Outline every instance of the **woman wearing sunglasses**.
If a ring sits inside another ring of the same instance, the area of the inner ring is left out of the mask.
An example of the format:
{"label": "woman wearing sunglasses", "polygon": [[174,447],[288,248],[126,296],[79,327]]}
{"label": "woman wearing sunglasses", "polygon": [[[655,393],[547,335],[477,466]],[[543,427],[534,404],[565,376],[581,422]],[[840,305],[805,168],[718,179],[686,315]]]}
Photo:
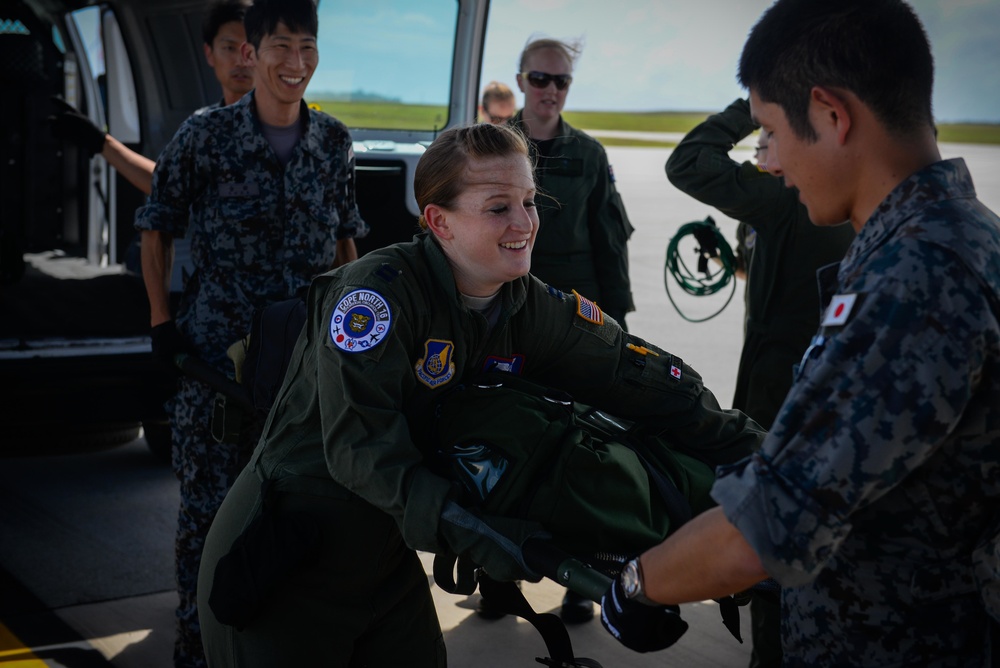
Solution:
{"label": "woman wearing sunglasses", "polygon": [[[524,107],[511,121],[529,137],[540,194],[538,209],[541,224],[532,257],[532,273],[545,282],[565,292],[574,290],[596,302],[626,330],[625,313],[634,310],[628,271],[627,241],[633,230],[618,192],[605,150],[598,141],[569,125],[561,116],[571,82],[574,63],[582,46],[546,38],[530,40],[520,56],[517,85],[525,97]],[[582,621],[593,616],[588,602]]]}

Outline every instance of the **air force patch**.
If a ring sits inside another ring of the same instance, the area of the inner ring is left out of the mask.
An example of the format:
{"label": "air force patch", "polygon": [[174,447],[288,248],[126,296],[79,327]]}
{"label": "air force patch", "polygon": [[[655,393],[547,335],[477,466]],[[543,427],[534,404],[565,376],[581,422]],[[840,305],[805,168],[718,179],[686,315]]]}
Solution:
{"label": "air force patch", "polygon": [[338,348],[346,352],[356,353],[368,350],[379,344],[389,331],[392,317],[388,302],[379,294],[370,290],[358,289],[343,296],[334,308],[330,323],[330,334],[332,343]]}
{"label": "air force patch", "polygon": [[428,339],[425,343],[425,356],[418,361],[415,367],[416,376],[419,380],[430,388],[434,388],[448,382],[455,375],[455,365],[452,360],[454,345],[451,341]]}

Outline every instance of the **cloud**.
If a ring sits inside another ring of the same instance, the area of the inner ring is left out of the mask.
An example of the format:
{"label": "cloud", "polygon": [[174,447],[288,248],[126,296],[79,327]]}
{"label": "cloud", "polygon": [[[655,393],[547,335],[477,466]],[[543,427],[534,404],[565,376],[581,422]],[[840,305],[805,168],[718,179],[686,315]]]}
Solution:
{"label": "cloud", "polygon": [[[586,37],[586,46],[577,68],[567,108],[621,110],[691,109],[708,110],[723,107],[742,92],[735,79],[739,55],[748,33],[772,0],[627,0],[619,3],[591,0],[492,0],[482,80],[512,81],[518,55],[530,33],[539,31],[558,38]],[[1000,22],[1000,0],[912,0],[913,7],[925,24],[937,62],[935,109],[940,121],[973,120],[1000,121],[1000,41],[995,34]]]}

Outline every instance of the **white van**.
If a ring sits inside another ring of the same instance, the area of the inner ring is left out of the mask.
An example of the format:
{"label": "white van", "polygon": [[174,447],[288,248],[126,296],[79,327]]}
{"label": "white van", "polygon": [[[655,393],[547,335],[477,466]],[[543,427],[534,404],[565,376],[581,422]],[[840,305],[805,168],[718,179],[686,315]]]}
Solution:
{"label": "white van", "polygon": [[[0,128],[0,403],[0,453],[70,450],[96,438],[109,444],[133,439],[143,424],[150,447],[162,454],[170,450],[163,403],[173,386],[150,362],[149,311],[140,271],[133,218],[144,197],[104,162],[56,139],[46,118],[57,111],[51,98],[59,95],[132,149],[154,160],[188,114],[222,97],[213,72],[204,61],[200,28],[208,2],[188,0],[5,0],[0,7]],[[360,252],[410,238],[416,230],[417,211],[412,188],[413,167],[426,146],[444,128],[474,122],[488,0],[320,0],[320,62],[305,99],[348,124],[355,140],[359,209],[373,232],[358,244]],[[173,284],[178,291],[183,281],[183,242]]]}

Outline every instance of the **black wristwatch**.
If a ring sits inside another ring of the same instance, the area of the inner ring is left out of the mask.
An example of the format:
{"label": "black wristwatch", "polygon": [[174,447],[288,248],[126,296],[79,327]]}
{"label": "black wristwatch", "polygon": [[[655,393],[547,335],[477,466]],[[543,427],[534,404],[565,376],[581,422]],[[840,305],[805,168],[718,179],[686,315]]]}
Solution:
{"label": "black wristwatch", "polygon": [[621,573],[620,579],[623,590],[627,599],[650,606],[657,606],[658,604],[646,597],[644,593],[643,580],[641,565],[638,557],[636,557],[626,563]]}

